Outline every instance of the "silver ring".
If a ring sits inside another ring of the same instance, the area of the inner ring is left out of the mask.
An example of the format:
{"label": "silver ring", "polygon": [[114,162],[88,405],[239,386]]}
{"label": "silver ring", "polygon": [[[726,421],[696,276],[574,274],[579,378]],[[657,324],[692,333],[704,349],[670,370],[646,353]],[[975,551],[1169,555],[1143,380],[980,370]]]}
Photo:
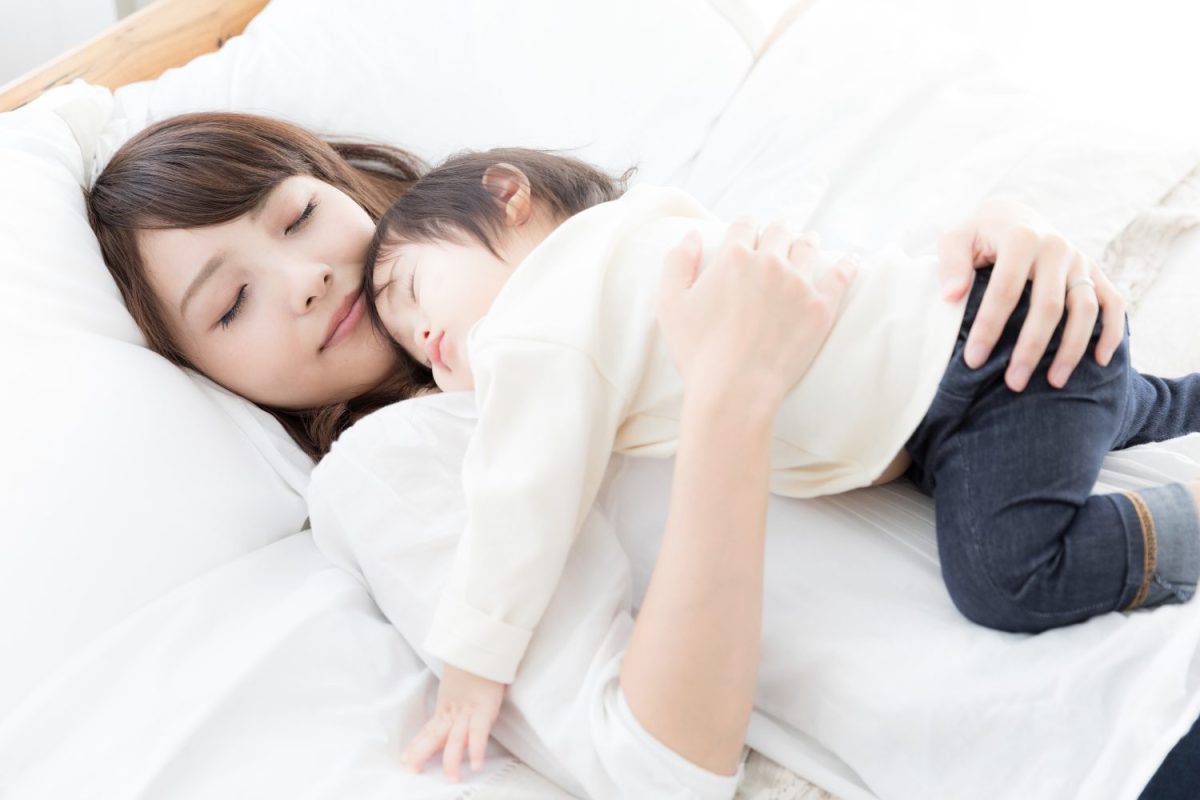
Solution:
{"label": "silver ring", "polygon": [[1065,292],[1067,295],[1074,288],[1081,285],[1087,285],[1091,287],[1094,292],[1095,290],[1095,284],[1092,279],[1084,277],[1076,280],[1067,285]]}

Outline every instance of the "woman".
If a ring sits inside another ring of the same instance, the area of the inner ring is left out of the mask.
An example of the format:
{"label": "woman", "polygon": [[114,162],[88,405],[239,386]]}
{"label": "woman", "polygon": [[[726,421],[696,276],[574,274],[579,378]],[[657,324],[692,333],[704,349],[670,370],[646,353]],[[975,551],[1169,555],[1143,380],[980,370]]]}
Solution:
{"label": "woman", "polygon": [[[325,351],[337,314],[360,290],[362,258],[378,215],[424,168],[418,159],[396,148],[364,144],[326,144],[308,132],[275,120],[233,114],[194,114],[163,121],[133,138],[113,158],[88,196],[89,219],[124,299],[152,348],[177,364],[192,367],[272,412],[307,453],[319,460],[348,424],[378,408],[432,388],[429,373],[394,374],[400,361],[385,340],[361,325]],[[755,304],[772,302],[771,295],[744,295],[723,336],[701,336],[694,325],[705,309],[699,294],[679,299],[672,337],[692,347],[675,352],[723,392],[688,396],[689,413],[682,432],[663,548],[623,662],[620,681],[635,718],[656,740],[716,777],[734,772],[752,702],[761,621],[763,512],[766,497],[764,419],[770,420],[769,404],[742,395],[736,383],[717,379],[736,357],[739,373],[758,363],[764,389],[800,375],[832,319],[815,316],[801,327],[766,329]],[[988,204],[940,241],[941,271],[951,301],[968,291],[972,268],[994,261],[997,265],[968,344],[967,362],[976,367],[989,354],[1026,283],[1032,277],[1034,306],[1020,334],[1005,381],[1016,391],[1023,389],[1062,316],[1067,277],[1091,276],[1096,292],[1071,292],[1061,343],[1049,375],[1059,387],[1080,360],[1100,311],[1104,329],[1093,356],[1104,365],[1120,340],[1125,303],[1101,272],[1027,208],[998,201]],[[757,244],[748,225],[735,234],[757,255],[744,260],[735,247],[724,250],[713,267],[763,269],[767,259],[789,253],[790,237],[778,227],[769,228]],[[443,748],[446,771],[456,774],[467,732],[433,729],[410,752],[418,761]],[[780,352],[791,352],[790,377],[776,372]],[[719,413],[731,403],[749,410],[737,416]],[[706,572],[726,576],[714,584],[695,579]],[[724,542],[723,548],[696,547],[703,540]],[[471,742],[472,760],[481,755],[481,743]]]}

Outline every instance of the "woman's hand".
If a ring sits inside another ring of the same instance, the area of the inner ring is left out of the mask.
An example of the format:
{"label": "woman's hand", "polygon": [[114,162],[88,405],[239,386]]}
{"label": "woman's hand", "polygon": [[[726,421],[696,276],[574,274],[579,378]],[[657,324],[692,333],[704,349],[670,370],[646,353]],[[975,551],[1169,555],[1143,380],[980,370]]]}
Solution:
{"label": "woman's hand", "polygon": [[809,367],[833,325],[848,286],[857,273],[857,266],[847,259],[839,262],[814,279],[816,253],[812,239],[794,236],[783,221],[771,222],[758,237],[752,219],[743,216],[733,223],[709,266],[697,277],[702,240],[695,230],[666,255],[657,316],[686,392],[696,388],[741,386],[776,409],[784,396]]}
{"label": "woman's hand", "polygon": [[[1005,378],[1009,389],[1022,392],[1066,309],[1068,320],[1047,380],[1056,388],[1063,387],[1084,353],[1098,314],[1102,312],[1102,331],[1095,350],[1096,362],[1106,366],[1123,337],[1126,301],[1096,264],[1055,231],[1036,211],[1017,201],[997,198],[985,201],[970,219],[942,235],[939,242],[940,276],[947,301],[956,302],[970,289],[974,268],[988,264],[995,265],[975,322],[972,326],[964,356],[967,365],[975,369],[987,359],[1030,278],[1033,282],[1029,312],[1023,325]],[[1086,277],[1095,282],[1094,292],[1084,287],[1066,294],[1067,284]]]}
{"label": "woman's hand", "polygon": [[457,783],[462,755],[469,742],[469,756],[473,770],[478,771],[482,768],[489,733],[496,720],[507,686],[457,668],[445,663],[439,688],[435,713],[403,751],[401,758],[402,767],[414,772],[420,772],[429,758],[443,748],[443,769],[449,779]]}

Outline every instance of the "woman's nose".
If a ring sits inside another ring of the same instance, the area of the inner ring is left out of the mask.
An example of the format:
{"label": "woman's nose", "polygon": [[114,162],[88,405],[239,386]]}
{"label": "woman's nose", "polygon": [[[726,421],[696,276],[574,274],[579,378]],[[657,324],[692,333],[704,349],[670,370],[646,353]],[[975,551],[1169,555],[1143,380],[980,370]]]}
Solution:
{"label": "woman's nose", "polygon": [[303,305],[299,313],[309,310],[320,301],[324,294],[332,288],[332,269],[326,266],[315,272],[305,281],[305,285],[302,285],[300,294]]}

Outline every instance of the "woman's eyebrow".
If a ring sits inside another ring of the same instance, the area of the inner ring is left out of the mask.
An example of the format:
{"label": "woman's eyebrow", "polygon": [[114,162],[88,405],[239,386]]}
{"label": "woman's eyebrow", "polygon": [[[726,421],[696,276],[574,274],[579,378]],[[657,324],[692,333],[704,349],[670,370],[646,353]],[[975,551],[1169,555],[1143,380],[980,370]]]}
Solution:
{"label": "woman's eyebrow", "polygon": [[269,204],[271,198],[276,195],[279,188],[282,184],[277,184],[262,196],[256,205],[249,210],[248,215],[251,222],[257,223],[261,215]]}
{"label": "woman's eyebrow", "polygon": [[227,260],[227,252],[221,251],[212,256],[201,269],[189,286],[182,299],[179,307],[181,318],[185,315],[186,307],[197,291]]}

